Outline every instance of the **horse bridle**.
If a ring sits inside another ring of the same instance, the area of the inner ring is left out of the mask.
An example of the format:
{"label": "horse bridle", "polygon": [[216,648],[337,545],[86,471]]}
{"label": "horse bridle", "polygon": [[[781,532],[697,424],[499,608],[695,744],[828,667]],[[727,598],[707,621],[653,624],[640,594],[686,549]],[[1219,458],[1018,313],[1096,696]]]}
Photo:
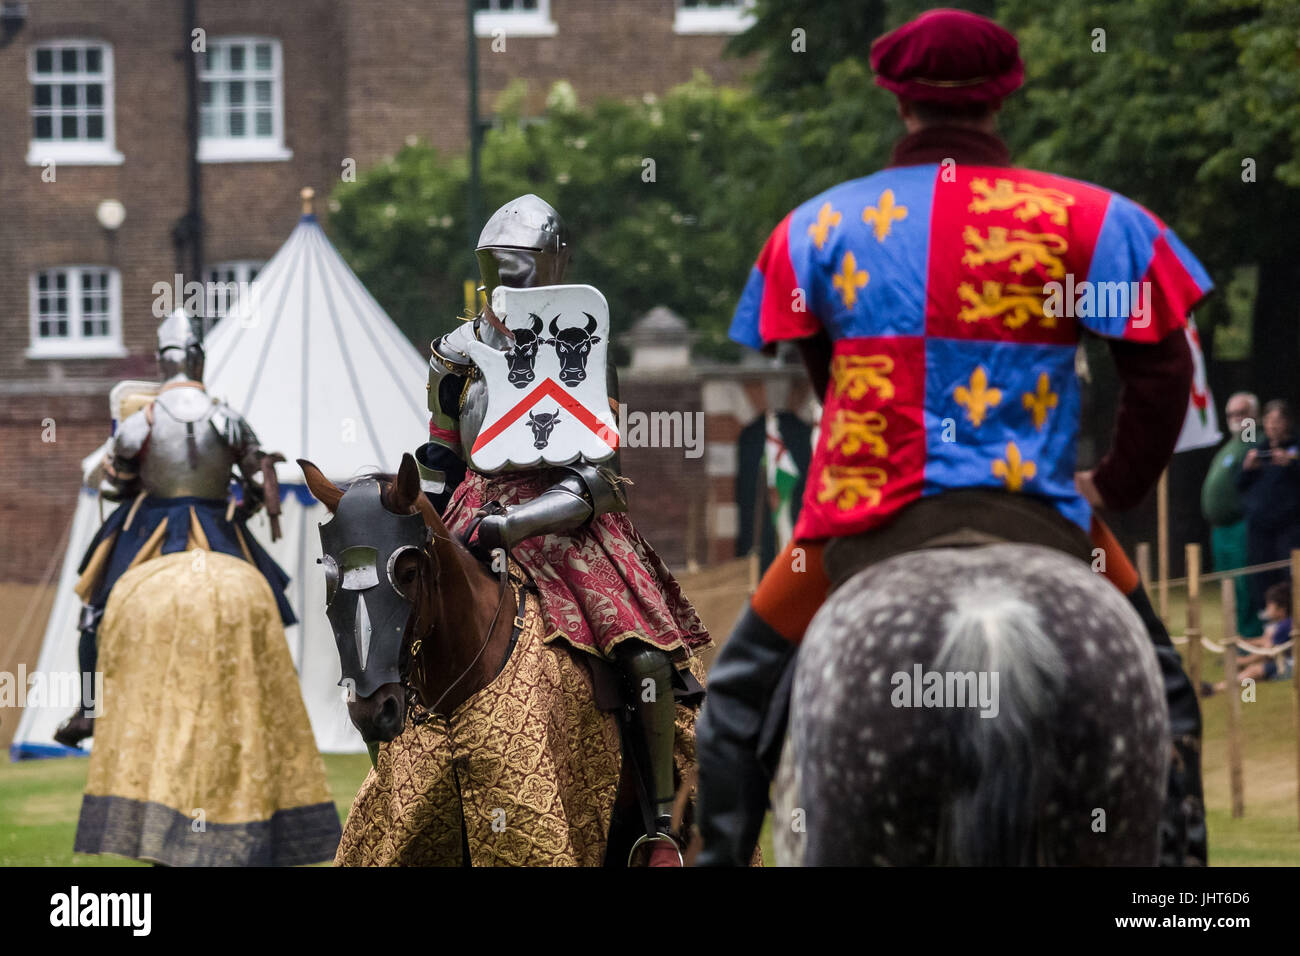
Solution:
{"label": "horse bridle", "polygon": [[[447,687],[431,707],[426,708],[419,704],[417,694],[409,679],[409,669],[422,648],[424,639],[432,635],[435,626],[431,623],[425,634],[412,639],[409,655],[403,660],[403,668],[400,675],[407,690],[407,704],[408,718],[417,726],[426,723],[433,718],[444,699],[474,668],[487,648],[500,616],[508,589],[517,592],[517,608],[514,620],[513,644],[524,624],[526,593],[522,583],[514,584],[510,571],[510,562],[503,549],[497,549],[501,554],[493,553],[493,564],[500,556],[499,586],[498,599],[493,615],[484,632],[477,652],[469,664]],[[478,523],[485,515],[480,515],[471,527],[469,538]],[[432,546],[434,536],[432,533],[426,549]],[[432,560],[436,560],[427,550],[425,555]]]}

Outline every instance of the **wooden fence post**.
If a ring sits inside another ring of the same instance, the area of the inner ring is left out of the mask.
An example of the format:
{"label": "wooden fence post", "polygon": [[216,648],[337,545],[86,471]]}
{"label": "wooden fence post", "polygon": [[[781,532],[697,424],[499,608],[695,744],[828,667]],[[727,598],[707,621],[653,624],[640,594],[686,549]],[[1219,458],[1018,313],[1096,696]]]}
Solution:
{"label": "wooden fence post", "polygon": [[1224,578],[1221,582],[1223,633],[1225,642],[1224,665],[1228,706],[1228,762],[1230,775],[1231,813],[1233,818],[1244,817],[1243,755],[1240,728],[1241,689],[1238,676],[1235,624],[1236,620],[1235,601],[1235,581],[1231,578]]}
{"label": "wooden fence post", "polygon": [[1199,543],[1188,543],[1185,548],[1187,571],[1187,585],[1186,636],[1188,643],[1188,659],[1189,673],[1196,695],[1201,696],[1202,663],[1200,597],[1200,582],[1201,559]]}
{"label": "wooden fence post", "polygon": [[1151,569],[1151,543],[1143,541],[1136,545],[1136,558],[1137,568],[1142,584],[1149,594],[1152,586]]}
{"label": "wooden fence post", "polygon": [[1169,623],[1168,602],[1169,560],[1168,474],[1167,468],[1160,476],[1157,487],[1157,516],[1158,520],[1157,537],[1158,607],[1159,616],[1167,628]]}

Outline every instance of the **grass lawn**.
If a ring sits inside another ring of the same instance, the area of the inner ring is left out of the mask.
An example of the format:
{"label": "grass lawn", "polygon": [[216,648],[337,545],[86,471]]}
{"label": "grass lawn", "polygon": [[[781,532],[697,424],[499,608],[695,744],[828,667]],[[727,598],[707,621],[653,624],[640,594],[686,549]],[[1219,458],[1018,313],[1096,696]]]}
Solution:
{"label": "grass lawn", "polygon": [[[0,866],[99,866],[144,865],[121,857],[74,854],[72,849],[89,760],[72,758],[24,761],[17,763],[0,763]],[[342,821],[370,766],[368,755],[362,754],[324,755],[329,784]]]}
{"label": "grass lawn", "polygon": [[[1300,865],[1300,825],[1297,821],[1296,768],[1296,728],[1293,723],[1290,684],[1284,681],[1259,684],[1256,702],[1242,704],[1245,818],[1232,820],[1227,759],[1227,697],[1221,694],[1202,701],[1205,727],[1203,766],[1212,864],[1218,865]],[[73,855],[72,847],[88,761],[77,759],[0,763],[0,865],[134,865],[120,858]],[[331,790],[342,820],[370,765],[367,755],[325,755]],[[1218,592],[1206,595],[1202,617],[1206,634],[1212,641],[1220,640]],[[1170,609],[1171,631],[1182,632],[1186,605],[1175,596]],[[1221,680],[1222,666],[1207,654],[1203,680]],[[771,863],[770,819],[763,829],[762,846],[767,863]]]}

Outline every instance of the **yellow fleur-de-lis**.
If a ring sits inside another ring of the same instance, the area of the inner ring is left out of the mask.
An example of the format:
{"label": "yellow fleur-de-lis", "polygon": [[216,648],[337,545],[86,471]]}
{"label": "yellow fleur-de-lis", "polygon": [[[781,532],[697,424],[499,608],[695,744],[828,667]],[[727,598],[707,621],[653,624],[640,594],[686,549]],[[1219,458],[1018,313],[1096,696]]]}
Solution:
{"label": "yellow fleur-de-lis", "polygon": [[847,251],[844,256],[840,273],[836,274],[833,278],[833,286],[840,292],[846,308],[852,308],[856,302],[858,297],[857,290],[866,286],[869,280],[869,275],[867,271],[858,269],[856,259],[852,251]]}
{"label": "yellow fleur-de-lis", "polygon": [[862,217],[865,223],[874,227],[874,234],[878,242],[883,242],[892,230],[892,225],[895,220],[901,221],[907,217],[908,207],[896,204],[893,189],[885,189],[879,198],[877,206],[868,206],[863,210]]}
{"label": "yellow fleur-de-lis", "polygon": [[819,210],[817,220],[807,228],[808,233],[818,250],[822,249],[828,237],[829,231],[834,227],[839,225],[842,219],[842,214],[832,209],[831,203],[825,202]]}
{"label": "yellow fleur-de-lis", "polygon": [[954,400],[965,409],[972,424],[977,428],[982,424],[989,409],[1002,401],[1002,390],[995,388],[989,388],[987,374],[983,366],[977,366],[971,376],[967,386],[958,385],[954,390]]}
{"label": "yellow fleur-de-lis", "polygon": [[997,460],[992,463],[992,472],[995,477],[1003,478],[1006,489],[1013,492],[1021,491],[1025,481],[1036,476],[1036,465],[1033,461],[1023,460],[1018,446],[1013,442],[1009,442],[1006,447],[1005,460]]}
{"label": "yellow fleur-de-lis", "polygon": [[1041,430],[1045,422],[1049,410],[1056,407],[1058,403],[1058,395],[1051,390],[1050,376],[1045,372],[1041,372],[1037,380],[1036,391],[1031,393],[1027,392],[1022,395],[1022,406],[1031,413],[1036,430]]}

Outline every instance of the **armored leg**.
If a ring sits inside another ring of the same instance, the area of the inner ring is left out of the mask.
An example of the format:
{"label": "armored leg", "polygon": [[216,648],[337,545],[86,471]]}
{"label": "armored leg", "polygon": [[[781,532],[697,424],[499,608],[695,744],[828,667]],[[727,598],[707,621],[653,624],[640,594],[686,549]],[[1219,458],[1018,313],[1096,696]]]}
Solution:
{"label": "armored leg", "polygon": [[767,808],[770,776],[764,765],[762,739],[766,717],[797,647],[748,607],[711,667],[706,699],[697,721],[698,802],[697,814],[703,845],[696,859],[696,866],[749,866]]}
{"label": "armored leg", "polygon": [[651,802],[656,830],[666,833],[670,830],[674,798],[673,759],[675,732],[675,704],[672,683],[672,662],[667,653],[649,645],[630,641],[616,646],[613,656],[621,674],[632,713],[634,745],[640,752],[637,758],[647,796]]}
{"label": "armored leg", "polygon": [[1166,803],[1161,823],[1160,866],[1202,866],[1208,863],[1207,837],[1200,762],[1202,727],[1198,698],[1163,623],[1155,612],[1144,589],[1140,585],[1127,596],[1146,625],[1155,648],[1168,701],[1172,746]]}
{"label": "armored leg", "polygon": [[94,676],[97,663],[97,633],[101,612],[87,605],[83,607],[80,622],[81,627],[78,645],[78,658],[81,677],[82,698],[81,707],[57,729],[54,735],[55,741],[65,746],[76,747],[82,740],[93,735],[94,718],[88,715],[94,710],[93,703],[87,697],[89,688],[93,687]]}

